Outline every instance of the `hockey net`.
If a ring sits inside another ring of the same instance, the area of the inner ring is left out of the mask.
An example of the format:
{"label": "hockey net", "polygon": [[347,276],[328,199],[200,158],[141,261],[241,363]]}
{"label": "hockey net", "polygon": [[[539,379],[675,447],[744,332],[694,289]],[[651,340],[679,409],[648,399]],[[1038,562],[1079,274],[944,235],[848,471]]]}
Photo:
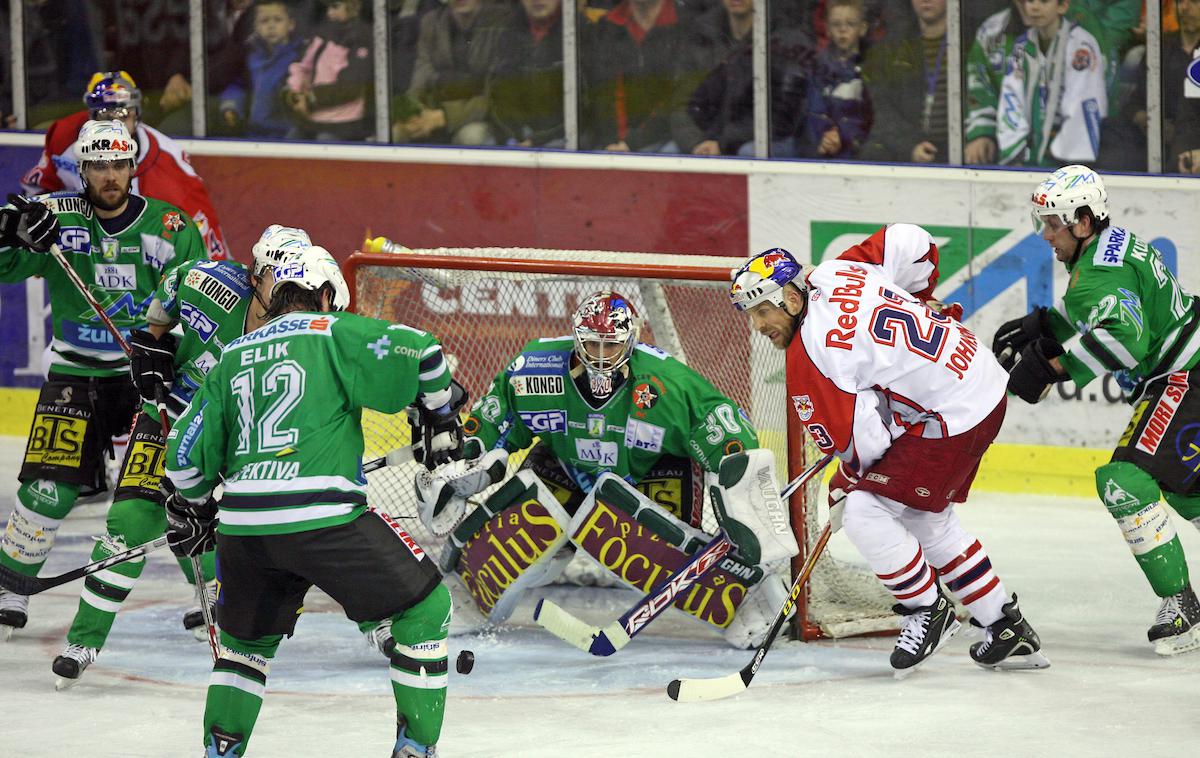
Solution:
{"label": "hockey net", "polygon": [[[530,339],[569,334],[571,314],[584,295],[610,288],[627,296],[645,319],[641,340],[665,350],[702,374],[750,415],[762,445],[775,451],[781,477],[792,478],[820,456],[797,423],[789,430],[791,402],[785,390],[784,354],[751,330],[747,319],[730,307],[726,293],[729,271],[743,261],[725,257],[513,248],[444,248],[379,254],[355,253],[343,266],[357,313],[427,329],[441,341],[453,374],[475,400],[485,391],[494,377]],[[896,629],[891,600],[865,566],[833,557],[828,550],[818,563],[797,611],[796,632],[803,639],[846,636]],[[396,516],[425,548],[438,554],[445,542],[426,530],[418,518],[413,482],[417,464],[382,469],[369,477],[370,502]],[[818,537],[822,485],[818,477],[792,499],[793,528],[804,549],[794,565],[797,570]],[[385,415],[366,410],[363,417],[369,458],[410,443],[409,427],[404,414]],[[712,534],[719,528],[706,503],[702,528]],[[519,466],[521,455],[510,458],[510,475]]]}

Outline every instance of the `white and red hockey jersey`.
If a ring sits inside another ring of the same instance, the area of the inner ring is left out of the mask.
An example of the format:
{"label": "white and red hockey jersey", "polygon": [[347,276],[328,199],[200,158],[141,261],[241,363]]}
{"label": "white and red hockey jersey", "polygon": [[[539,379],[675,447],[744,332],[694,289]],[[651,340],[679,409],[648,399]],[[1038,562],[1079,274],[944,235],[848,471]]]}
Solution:
{"label": "white and red hockey jersey", "polygon": [[[221,232],[218,217],[202,180],[194,170],[181,146],[174,140],[149,126],[138,122],[136,137],[140,149],[131,192],[170,203],[191,216],[200,231],[210,258],[219,261],[228,257],[228,250]],[[83,191],[77,165],[74,144],[83,125],[88,119],[88,111],[81,111],[54,122],[47,131],[43,153],[38,163],[22,177],[22,187],[27,194],[39,194],[63,190]]]}
{"label": "white and red hockey jersey", "polygon": [[884,228],[837,259],[820,264],[808,274],[808,306],[797,336],[788,348],[787,385],[795,413],[822,451],[834,453],[860,473],[875,463],[899,436],[906,434],[937,438],[959,435],[973,428],[994,410],[1005,394],[1008,376],[985,345],[982,349],[975,335],[955,320],[925,307],[937,282],[937,248],[928,232],[914,225],[898,224]]}

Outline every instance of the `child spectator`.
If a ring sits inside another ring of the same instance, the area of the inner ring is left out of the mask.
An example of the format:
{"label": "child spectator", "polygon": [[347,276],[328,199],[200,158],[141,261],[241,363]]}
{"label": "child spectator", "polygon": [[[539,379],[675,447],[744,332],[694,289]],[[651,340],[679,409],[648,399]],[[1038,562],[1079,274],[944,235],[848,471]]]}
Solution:
{"label": "child spectator", "polygon": [[521,0],[520,5],[504,32],[499,45],[499,55],[492,72],[492,118],[498,142],[509,146],[563,148],[564,144],[562,29],[561,0]]}
{"label": "child spectator", "polygon": [[1081,27],[1065,19],[1070,0],[1023,0],[1025,14],[1031,27],[1016,40],[1002,81],[997,128],[1000,164],[1046,166],[1068,163],[1091,163],[1098,157],[1100,122],[1107,115],[1108,104],[1104,65],[1096,39]]}
{"label": "child spectator", "polygon": [[830,43],[818,56],[809,93],[809,123],[810,141],[815,145],[818,156],[830,158],[855,158],[871,128],[871,103],[861,75],[862,43],[868,30],[862,0],[827,0],[826,24]]}
{"label": "child spectator", "polygon": [[285,99],[294,114],[295,124],[288,134],[288,138],[348,141],[363,140],[372,133],[367,99],[373,80],[371,47],[372,27],[359,18],[362,0],[322,0],[326,6],[326,21],[317,28],[301,60],[290,65]]}
{"label": "child spectator", "polygon": [[294,37],[295,23],[285,0],[257,0],[254,9],[254,31],[248,46],[245,69],[241,76],[228,86],[220,95],[220,110],[225,124],[233,130],[242,125],[241,134],[247,137],[266,139],[281,139],[287,136],[292,124],[289,112],[279,94],[287,82],[289,66],[300,59],[303,49],[302,41]]}

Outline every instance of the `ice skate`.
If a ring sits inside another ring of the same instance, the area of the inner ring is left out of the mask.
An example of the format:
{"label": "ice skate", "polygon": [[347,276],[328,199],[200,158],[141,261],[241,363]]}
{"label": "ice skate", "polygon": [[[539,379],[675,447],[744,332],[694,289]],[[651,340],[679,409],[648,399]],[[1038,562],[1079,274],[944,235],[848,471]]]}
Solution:
{"label": "ice skate", "polygon": [[985,640],[971,645],[969,654],[978,666],[995,670],[1041,669],[1050,667],[1050,662],[1040,651],[1040,639],[1029,623],[1024,619],[1018,605],[1017,597],[1014,593],[1011,601],[1002,607],[1003,617],[984,628]]}
{"label": "ice skate", "polygon": [[397,737],[391,758],[437,758],[436,745],[424,745],[413,740],[406,735],[407,724],[403,717],[399,717],[397,724]]}
{"label": "ice skate", "polygon": [[376,649],[386,658],[391,659],[391,653],[395,646],[395,643],[391,631],[392,620],[390,618],[379,623],[373,630],[364,632],[363,633],[368,645]]}
{"label": "ice skate", "polygon": [[57,676],[55,687],[58,691],[65,690],[75,685],[83,672],[97,657],[100,650],[69,643],[62,654],[56,657],[52,664],[52,670]]}
{"label": "ice skate", "polygon": [[0,589],[0,640],[7,641],[12,635],[15,630],[23,628],[27,622],[28,596],[20,595],[4,589]]}
{"label": "ice skate", "polygon": [[1189,584],[1178,594],[1163,598],[1154,623],[1147,633],[1149,641],[1154,644],[1156,654],[1164,656],[1176,655],[1200,648],[1200,604]]}
{"label": "ice skate", "polygon": [[960,629],[960,624],[954,614],[951,602],[940,590],[932,605],[911,609],[899,604],[893,606],[893,611],[905,617],[895,648],[890,658],[896,680],[906,678],[947,642]]}
{"label": "ice skate", "polygon": [[229,734],[217,726],[213,726],[210,731],[210,739],[205,751],[203,758],[222,758],[235,755],[235,749],[243,743],[243,737],[239,734]]}
{"label": "ice skate", "polygon": [[[209,639],[202,609],[198,606],[186,611],[182,618],[182,622],[184,629],[192,633],[197,641],[205,642]],[[206,584],[206,595],[209,599],[215,596],[215,581]],[[215,607],[210,602],[210,608],[215,619]]]}

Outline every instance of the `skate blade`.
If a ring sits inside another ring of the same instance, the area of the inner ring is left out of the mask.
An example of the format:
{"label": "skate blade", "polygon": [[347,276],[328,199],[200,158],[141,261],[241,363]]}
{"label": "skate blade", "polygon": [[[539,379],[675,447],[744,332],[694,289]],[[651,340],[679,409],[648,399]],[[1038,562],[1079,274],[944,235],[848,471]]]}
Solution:
{"label": "skate blade", "polygon": [[1034,670],[1050,668],[1050,661],[1040,651],[1034,653],[1009,657],[995,664],[987,664],[976,661],[976,664],[985,669],[997,671]]}
{"label": "skate blade", "polygon": [[0,625],[0,637],[4,642],[8,642],[17,628],[15,627],[4,625]]}
{"label": "skate blade", "polygon": [[1155,642],[1155,653],[1161,656],[1166,657],[1177,655],[1200,649],[1200,624],[1183,634],[1161,639]]}
{"label": "skate blade", "polygon": [[68,678],[59,676],[61,677],[56,677],[55,686],[55,691],[64,691],[69,689],[79,682],[79,678]]}
{"label": "skate blade", "polygon": [[948,629],[943,634],[937,646],[924,658],[914,665],[905,669],[898,669],[894,670],[894,680],[900,680],[905,679],[922,666],[939,651],[943,648],[948,641],[961,629],[961,623],[956,619]]}

